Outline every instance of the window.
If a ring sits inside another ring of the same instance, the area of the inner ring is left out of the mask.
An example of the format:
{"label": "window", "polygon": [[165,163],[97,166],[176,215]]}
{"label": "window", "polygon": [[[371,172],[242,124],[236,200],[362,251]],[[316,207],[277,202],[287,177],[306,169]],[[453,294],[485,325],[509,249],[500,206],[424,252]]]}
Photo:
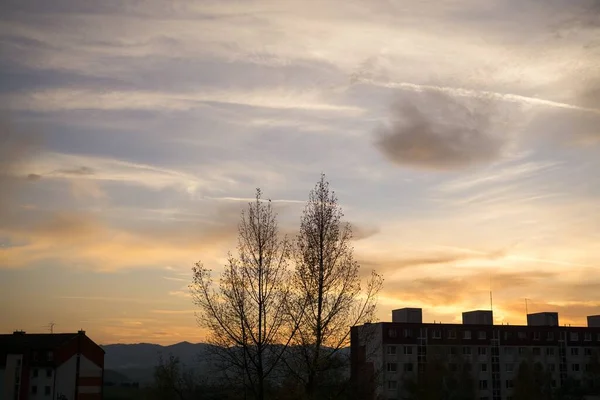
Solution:
{"label": "window", "polygon": [[546,355],[549,356],[554,356],[554,348],[550,347],[547,347],[546,350]]}
{"label": "window", "polygon": [[551,372],[555,372],[556,368],[556,365],[554,364],[549,364],[550,373]]}
{"label": "window", "polygon": [[590,348],[585,348],[584,351],[584,355],[587,356],[591,356],[592,354],[592,349]]}
{"label": "window", "polygon": [[16,363],[17,367],[20,367],[21,366],[21,362],[22,362],[21,358],[17,358]]}
{"label": "window", "polygon": [[449,363],[449,367],[450,371],[455,372],[458,370],[458,367],[456,363]]}
{"label": "window", "polygon": [[579,369],[579,364],[572,364],[572,371],[575,372],[579,372],[580,368]]}
{"label": "window", "polygon": [[540,332],[536,332],[538,331],[534,332],[533,333],[533,340],[540,340]]}
{"label": "window", "polygon": [[471,331],[467,330],[463,332],[463,339],[471,339]]}
{"label": "window", "polygon": [[524,347],[519,347],[518,350],[519,355],[525,355],[526,353],[526,348]]}
{"label": "window", "polygon": [[390,355],[396,355],[396,346],[388,346],[387,349],[387,354]]}
{"label": "window", "polygon": [[481,340],[485,340],[486,338],[486,332],[484,331],[479,331],[478,334],[478,339]]}
{"label": "window", "polygon": [[397,337],[397,333],[396,329],[394,329],[390,328],[388,331],[388,335],[390,338],[394,338]]}
{"label": "window", "polygon": [[513,372],[514,368],[514,364],[510,363],[509,363],[505,365],[506,371],[507,372]]}
{"label": "window", "polygon": [[456,331],[454,330],[449,330],[448,333],[448,338],[451,339],[456,339]]}
{"label": "window", "polygon": [[413,364],[411,363],[405,363],[404,366],[404,371],[407,372],[412,372],[413,370]]}
{"label": "window", "polygon": [[526,332],[522,331],[519,331],[518,334],[518,338],[521,339],[526,339],[527,337],[527,336]]}
{"label": "window", "polygon": [[441,331],[436,329],[432,331],[432,338],[435,339],[441,339]]}
{"label": "window", "polygon": [[537,347],[534,347],[532,351],[533,355],[536,356],[540,356],[541,354],[541,348]]}
{"label": "window", "polygon": [[46,377],[50,378],[51,376],[52,378],[52,369],[47,369],[46,372]]}
{"label": "window", "polygon": [[397,363],[387,363],[387,372],[397,372]]}
{"label": "window", "polygon": [[413,336],[413,334],[412,329],[404,329],[404,337],[407,338],[412,338]]}
{"label": "window", "polygon": [[404,351],[404,355],[412,355],[412,346],[405,346],[403,347]]}
{"label": "window", "polygon": [[571,348],[571,355],[574,356],[578,356],[579,354],[578,348],[574,347],[575,348]]}
{"label": "window", "polygon": [[509,340],[512,336],[510,332],[506,331],[504,333],[504,340]]}
{"label": "window", "polygon": [[463,355],[471,355],[471,348],[469,347],[463,347]]}
{"label": "window", "polygon": [[457,355],[458,353],[458,348],[453,346],[454,347],[450,347],[450,354],[453,355]]}
{"label": "window", "polygon": [[577,332],[571,332],[570,335],[570,341],[577,341],[579,340],[579,336]]}
{"label": "window", "polygon": [[487,353],[487,348],[483,347],[479,347],[478,350],[478,355],[486,355]]}
{"label": "window", "polygon": [[549,341],[553,341],[554,339],[554,333],[552,332],[548,332],[547,335],[547,340]]}
{"label": "window", "polygon": [[50,350],[47,354],[47,359],[48,361],[52,361],[53,359],[53,352],[51,351]]}
{"label": "window", "polygon": [[38,371],[37,369],[33,369],[33,376],[34,378],[38,377]]}
{"label": "window", "polygon": [[484,390],[488,388],[488,384],[487,380],[480,380],[479,383],[479,388],[480,390]]}
{"label": "window", "polygon": [[391,381],[388,381],[388,390],[396,390],[397,388],[397,381],[393,380],[389,380]]}
{"label": "window", "polygon": [[552,379],[551,384],[551,385],[554,389],[557,385],[557,381],[554,379]]}
{"label": "window", "polygon": [[592,334],[588,332],[587,332],[585,333],[584,334],[584,341],[591,341],[592,339]]}
{"label": "window", "polygon": [[513,380],[506,380],[506,388],[509,389],[510,389],[514,387],[514,383]]}
{"label": "window", "polygon": [[600,333],[598,333],[597,336],[597,341],[600,341]]}
{"label": "window", "polygon": [[51,387],[49,386],[45,386],[45,390],[44,393],[47,397],[48,396],[51,394]]}
{"label": "window", "polygon": [[35,385],[34,384],[31,388],[31,393],[34,395],[38,394],[37,393],[37,386]]}
{"label": "window", "polygon": [[591,372],[592,370],[592,364],[585,364],[585,366],[584,370],[587,372]]}
{"label": "window", "polygon": [[486,363],[482,363],[481,365],[480,363],[480,368],[481,372],[487,372],[487,365]]}
{"label": "window", "polygon": [[513,355],[514,353],[514,348],[510,347],[504,347],[504,354],[507,355]]}

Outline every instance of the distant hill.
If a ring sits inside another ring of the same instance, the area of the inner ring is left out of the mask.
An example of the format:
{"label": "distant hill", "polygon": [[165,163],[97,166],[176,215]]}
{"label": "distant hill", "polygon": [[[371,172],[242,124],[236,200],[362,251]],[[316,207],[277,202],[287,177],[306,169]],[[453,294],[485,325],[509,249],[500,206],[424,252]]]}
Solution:
{"label": "distant hill", "polygon": [[[137,382],[141,385],[150,384],[153,380],[154,369],[157,365],[161,356],[166,359],[171,355],[177,357],[184,366],[199,375],[206,376],[214,375],[209,360],[209,344],[199,343],[195,344],[187,342],[182,342],[169,346],[163,346],[155,344],[142,343],[138,344],[114,344],[101,346],[105,352],[105,382],[110,382],[109,378],[114,379],[119,383],[124,382]],[[340,355],[349,356],[349,348],[340,349]]]}
{"label": "distant hill", "polygon": [[[209,345],[200,343],[196,344],[186,342],[183,342],[168,346],[163,346],[155,344],[142,343],[138,344],[114,344],[101,346],[105,352],[105,369],[120,375],[120,381],[138,382],[141,384],[147,384],[151,382],[153,378],[154,369],[157,365],[161,356],[166,359],[171,355],[178,357],[181,362],[188,368],[200,373],[208,369],[208,363],[206,360]],[[104,380],[108,382],[106,375]],[[112,375],[115,379],[118,376]]]}

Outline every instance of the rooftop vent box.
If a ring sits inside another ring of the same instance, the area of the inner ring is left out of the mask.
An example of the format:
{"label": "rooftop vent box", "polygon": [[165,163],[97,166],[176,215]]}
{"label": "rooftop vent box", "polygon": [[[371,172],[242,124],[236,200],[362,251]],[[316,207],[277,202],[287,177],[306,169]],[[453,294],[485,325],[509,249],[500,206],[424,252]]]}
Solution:
{"label": "rooftop vent box", "polygon": [[392,322],[407,323],[422,323],[422,308],[403,308],[401,309],[397,309],[392,311]]}

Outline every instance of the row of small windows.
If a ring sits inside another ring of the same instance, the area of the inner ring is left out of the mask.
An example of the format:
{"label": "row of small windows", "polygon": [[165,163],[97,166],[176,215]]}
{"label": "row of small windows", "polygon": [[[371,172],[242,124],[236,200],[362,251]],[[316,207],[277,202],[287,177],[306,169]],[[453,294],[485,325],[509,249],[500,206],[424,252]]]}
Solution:
{"label": "row of small windows", "polygon": [[[398,388],[398,381],[394,380],[390,380],[386,381],[388,382],[387,386],[388,390],[397,390]],[[478,384],[479,390],[487,390],[489,387],[488,380],[479,380]],[[514,387],[514,381],[511,379],[505,381],[505,385],[506,389],[513,389]],[[553,387],[557,387],[557,383],[556,379],[551,381],[551,386]],[[488,399],[485,397],[481,397],[481,399]]]}
{"label": "row of small windows", "polygon": [[[46,369],[46,377],[50,378],[51,376],[52,378],[52,369]],[[33,369],[33,378],[34,378],[38,377],[39,373],[38,369]]]}
{"label": "row of small windows", "polygon": [[[394,373],[398,371],[398,363],[392,362],[388,362],[386,368],[387,372]],[[412,372],[414,369],[414,363],[403,363],[403,372]],[[515,372],[515,364],[511,363],[507,363],[505,366],[505,372]],[[455,363],[449,363],[448,367],[450,371],[455,372],[459,370],[459,365]],[[488,363],[480,363],[479,366],[479,370],[482,372],[488,372]],[[575,363],[571,365],[571,371],[576,372],[581,372],[580,364]],[[471,371],[471,364],[466,363],[461,366],[466,371]],[[548,367],[550,372],[556,372],[556,364],[549,364]],[[593,370],[593,364],[585,364],[585,371],[587,372]]]}
{"label": "row of small windows", "polygon": [[[46,396],[50,396],[51,394],[51,387],[49,386],[45,386],[44,391],[44,395]],[[38,388],[35,384],[31,387],[31,391],[32,395],[36,395],[38,392]]]}
{"label": "row of small windows", "polygon": [[[432,329],[430,338],[435,339],[442,339],[442,331],[439,329]],[[404,338],[415,338],[413,329],[407,329],[409,328],[403,330]],[[569,332],[569,341],[579,341],[580,337],[578,332]],[[503,332],[504,340],[509,340],[514,338],[515,336],[515,332],[507,331]],[[462,331],[462,338],[468,340],[472,339],[472,333],[469,329]],[[528,335],[526,331],[518,331],[516,334],[516,338],[523,340],[527,339]],[[457,339],[457,334],[456,330],[447,330],[447,339]],[[487,331],[477,331],[477,339],[482,340],[487,340]],[[398,337],[398,329],[390,328],[387,335],[392,338]],[[585,332],[583,335],[583,341],[592,341],[593,337],[592,332]],[[548,341],[554,341],[555,337],[554,332],[547,332],[545,339]],[[541,340],[541,332],[535,331],[532,335],[533,340]],[[600,333],[598,333],[596,340],[600,342]]]}
{"label": "row of small windows", "polygon": [[[519,355],[527,355],[530,348],[533,355],[536,356],[541,356],[542,352],[542,347],[531,347],[533,348],[523,347],[503,347],[503,351],[505,355],[514,355],[517,350]],[[403,350],[403,355],[413,355],[413,346],[401,346]],[[397,354],[397,346],[391,345],[387,347],[387,355],[393,355]],[[477,355],[488,355],[488,347],[477,347]],[[548,356],[554,356],[556,352],[554,347],[545,347],[545,354]],[[471,355],[473,347],[466,346],[462,348],[462,355]],[[449,355],[459,355],[459,348],[454,346],[449,348]],[[570,347],[570,354],[573,356],[578,356],[580,352],[578,347]],[[584,348],[583,354],[586,356],[592,356],[593,354],[592,348]]]}

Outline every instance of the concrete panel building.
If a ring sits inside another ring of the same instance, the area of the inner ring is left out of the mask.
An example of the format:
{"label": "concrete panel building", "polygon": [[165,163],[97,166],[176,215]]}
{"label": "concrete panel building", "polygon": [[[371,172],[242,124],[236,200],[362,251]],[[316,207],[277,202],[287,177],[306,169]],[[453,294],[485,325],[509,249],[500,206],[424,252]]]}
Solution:
{"label": "concrete panel building", "polygon": [[[351,328],[351,370],[352,380],[365,389],[365,399],[402,399],[406,397],[405,381],[417,379],[433,363],[442,363],[448,371],[459,371],[465,368],[471,376],[476,398],[488,400],[511,400],[517,371],[522,361],[540,364],[549,372],[552,386],[557,389],[569,379],[586,384],[587,374],[594,357],[600,357],[600,326],[595,326],[596,316],[587,320],[591,322],[588,327],[558,326],[558,313],[541,313],[528,315],[528,326],[494,325],[492,311],[479,310],[463,313],[463,324],[408,322],[410,318],[395,318],[396,322],[386,322],[367,324]],[[413,309],[393,311],[395,316],[417,315]]]}

